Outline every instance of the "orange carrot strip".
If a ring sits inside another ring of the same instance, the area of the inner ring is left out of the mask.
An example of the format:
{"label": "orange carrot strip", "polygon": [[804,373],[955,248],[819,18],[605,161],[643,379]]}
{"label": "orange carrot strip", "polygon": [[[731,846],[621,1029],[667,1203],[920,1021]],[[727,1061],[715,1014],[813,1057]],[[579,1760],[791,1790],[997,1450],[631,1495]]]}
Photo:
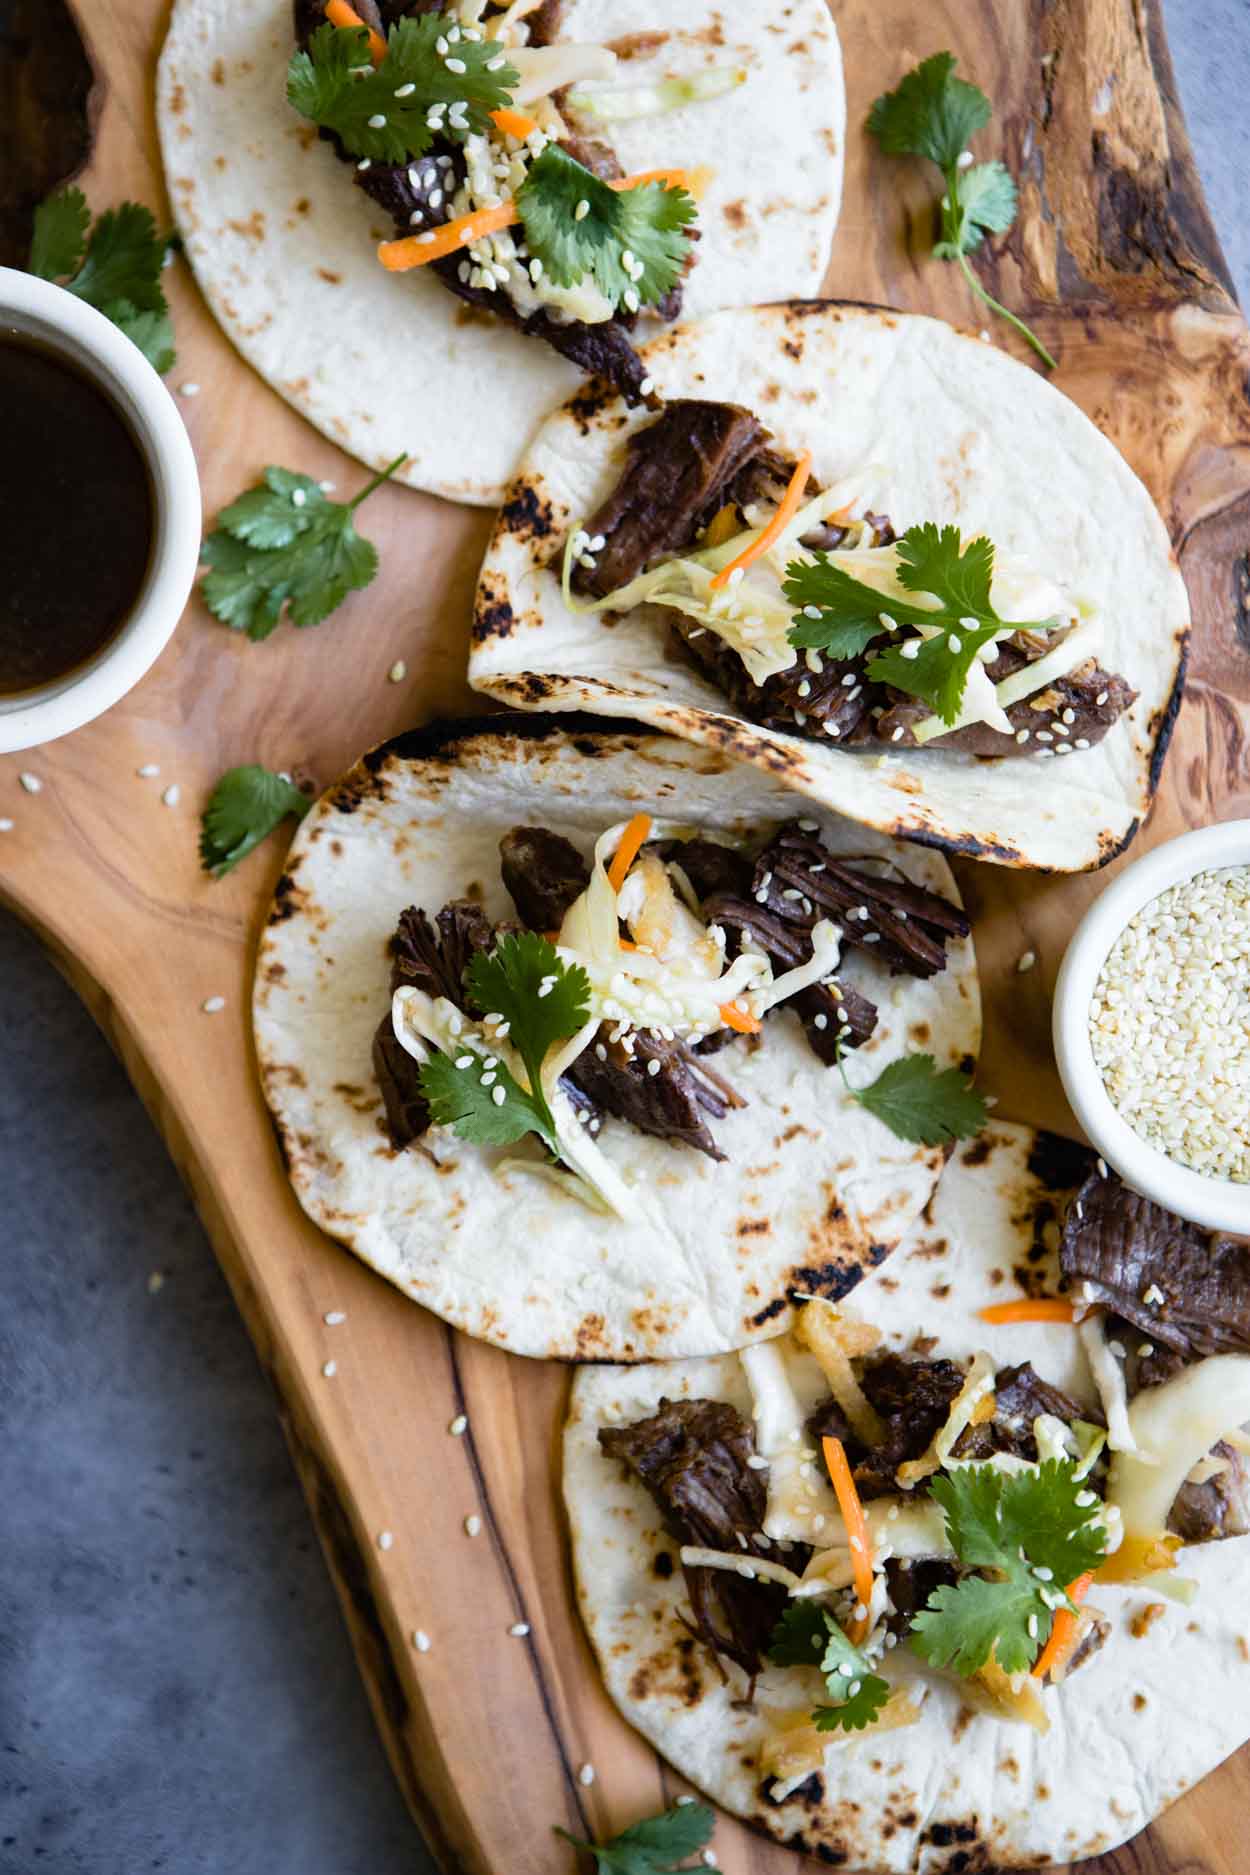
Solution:
{"label": "orange carrot strip", "polygon": [[618,193],[653,183],[661,183],[670,188],[685,188],[696,200],[700,198],[712,177],[712,171],[702,165],[693,169],[675,168],[664,168],[635,173],[624,178],[610,179],[607,185]]}
{"label": "orange carrot strip", "polygon": [[753,542],[748,545],[736,558],[712,577],[710,584],[712,589],[720,589],[728,585],[735,572],[743,571],[772,546],[799,508],[806,486],[812,460],[812,452],[806,449],[800,457],[783,497],[772,519]]}
{"label": "orange carrot strip", "polygon": [[524,140],[539,127],[536,120],[517,110],[507,107],[502,107],[490,113],[491,120],[502,133]]}
{"label": "orange carrot strip", "polygon": [[[871,1602],[873,1587],[872,1553],[865,1516],[841,1440],[833,1436],[824,1436],[821,1441],[824,1458],[839,1507],[848,1531],[854,1585],[858,1601],[867,1609]],[[868,1629],[867,1618],[855,1621],[849,1637],[856,1646],[864,1639]]]}
{"label": "orange carrot strip", "polygon": [[[1032,1669],[1032,1676],[1041,1679],[1056,1665],[1061,1663],[1070,1647],[1075,1634],[1077,1618],[1068,1608],[1055,1611],[1048,1640]],[[1086,1572],[1068,1587],[1067,1593],[1070,1599],[1078,1605],[1084,1600],[1094,1579],[1093,1572]]]}
{"label": "orange carrot strip", "polygon": [[[365,22],[346,0],[326,0],[325,13],[327,20],[337,28],[365,28]],[[387,41],[374,29],[369,26],[369,52],[375,67],[381,64],[388,54]]]}
{"label": "orange carrot strip", "polygon": [[650,815],[641,812],[634,815],[625,827],[611,863],[608,869],[608,880],[614,892],[619,892],[634,861],[651,831],[652,820]]}
{"label": "orange carrot strip", "polygon": [[723,1025],[739,1033],[752,1034],[760,1032],[762,1025],[756,1017],[738,1009],[731,1003],[720,1006],[719,1013]]}
{"label": "orange carrot strip", "polygon": [[1066,1299],[1055,1297],[1027,1298],[988,1306],[978,1310],[979,1318],[988,1323],[998,1325],[1021,1323],[1054,1323],[1073,1324],[1075,1317],[1074,1303]]}
{"label": "orange carrot strip", "polygon": [[377,250],[379,260],[388,271],[400,272],[421,266],[515,223],[520,217],[514,201],[508,201],[493,208],[475,210],[432,231],[433,236],[411,236],[381,243]]}

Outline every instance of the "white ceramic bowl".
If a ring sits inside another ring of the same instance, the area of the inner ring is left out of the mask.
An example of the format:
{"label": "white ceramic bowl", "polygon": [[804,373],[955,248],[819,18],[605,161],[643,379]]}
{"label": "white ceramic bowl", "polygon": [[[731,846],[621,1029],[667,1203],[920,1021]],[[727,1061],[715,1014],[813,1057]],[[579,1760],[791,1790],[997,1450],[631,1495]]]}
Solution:
{"label": "white ceramic bowl", "polygon": [[194,454],[180,415],[162,380],[136,347],[104,316],[69,292],[25,272],[0,267],[0,335],[11,329],[35,338],[92,377],[124,412],[147,459],[154,493],[154,535],[147,574],[128,621],[96,657],[49,685],[0,700],[0,754],[15,751],[57,738],[87,723],[117,702],[144,675],[171,637],[188,597],[198,563],[201,535],[201,501]]}
{"label": "white ceramic bowl", "polygon": [[1057,979],[1053,1008],[1053,1038],[1060,1075],[1073,1110],[1094,1147],[1134,1190],[1208,1229],[1250,1235],[1250,1184],[1199,1174],[1147,1143],[1123,1118],[1109,1096],[1093,1054],[1087,1015],[1097,980],[1114,943],[1133,916],[1165,890],[1198,874],[1250,863],[1250,820],[1231,821],[1185,834],[1157,848],[1126,869],[1091,905],[1069,944]]}

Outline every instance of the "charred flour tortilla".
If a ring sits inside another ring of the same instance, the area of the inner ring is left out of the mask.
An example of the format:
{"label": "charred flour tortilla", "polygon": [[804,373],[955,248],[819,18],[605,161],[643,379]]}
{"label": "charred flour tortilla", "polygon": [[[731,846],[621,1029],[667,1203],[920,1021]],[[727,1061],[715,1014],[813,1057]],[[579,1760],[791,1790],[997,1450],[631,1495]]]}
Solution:
{"label": "charred flour tortilla", "polygon": [[[444,1127],[396,1152],[390,1141],[370,1048],[390,996],[389,940],[402,910],[472,898],[494,922],[517,916],[500,876],[500,841],[516,827],[539,824],[588,852],[603,830],[639,811],[721,840],[760,836],[792,819],[797,802],[781,785],[708,750],[651,735],[506,719],[420,731],[370,755],[327,794],[301,826],[260,947],[253,1012],[260,1069],[297,1193],[311,1217],[415,1299],[469,1333],[529,1355],[631,1359],[727,1349],[780,1331],[795,1287],[840,1295],[887,1255],[924,1208],[943,1162],[943,1150],[905,1144],[849,1097],[788,1009],[770,1016],[760,1038],[737,1038],[710,1059],[746,1104],[712,1123],[723,1162],[605,1117],[596,1144],[647,1204],[636,1218],[604,1216],[531,1172],[499,1168],[519,1151],[469,1145]],[[871,949],[850,951],[839,974],[878,1004],[877,1028],[849,1059],[855,1084],[864,1085],[897,1056],[923,1048],[944,1068],[976,1056],[980,1005],[970,940],[953,939],[938,975],[892,977]],[[834,853],[887,857],[906,878],[958,904],[957,890],[941,856],[892,844],[824,813],[810,816]]]}
{"label": "charred flour tortilla", "polygon": [[[1198,1584],[1192,1607],[1162,1601],[1156,1584],[1094,1585],[1087,1601],[1110,1626],[1062,1683],[1037,1694],[1051,1723],[1046,1733],[971,1709],[959,1680],[928,1667],[904,1644],[887,1651],[874,1669],[920,1704],[920,1717],[900,1730],[828,1735],[823,1767],[787,1795],[760,1767],[779,1714],[810,1710],[814,1673],[768,1665],[758,1679],[754,1705],[742,1704],[749,1680],[736,1664],[721,1666],[678,1616],[691,1606],[675,1539],[639,1478],[621,1462],[626,1435],[599,1432],[635,1426],[661,1409],[692,1419],[695,1401],[723,1402],[722,1440],[736,1417],[766,1445],[769,1414],[755,1420],[746,1362],[782,1360],[804,1414],[828,1400],[829,1382],[789,1338],[743,1356],[644,1368],[583,1370],[575,1380],[565,1445],[565,1484],[580,1607],[611,1695],[625,1717],[683,1774],[725,1807],[781,1841],[833,1865],[877,1875],[947,1875],[952,1869],[1019,1869],[1079,1862],[1131,1837],[1250,1737],[1250,1680],[1244,1660],[1245,1541],[1205,1541],[1246,1530],[1244,1460],[1236,1453],[1213,1483],[1184,1486],[1170,1524],[1186,1536],[1177,1574]],[[1182,1225],[1155,1210],[1149,1218],[1112,1177],[1097,1201],[1092,1158],[1063,1140],[999,1122],[957,1151],[923,1221],[882,1273],[858,1289],[848,1312],[884,1331],[885,1356],[963,1362],[985,1348],[998,1369],[1033,1363],[1013,1385],[1025,1436],[1034,1411],[1102,1413],[1080,1331],[1068,1325],[987,1326],[974,1312],[986,1302],[1059,1287],[1060,1218],[1065,1217],[1062,1269],[1078,1292],[1077,1270],[1090,1269],[1111,1311],[1120,1279],[1165,1272]],[[1235,1276],[1240,1302],[1214,1296],[1194,1268],[1190,1316],[1229,1323],[1250,1289],[1244,1256]],[[1238,1509],[1194,1521],[1194,1496],[1221,1488]],[[1167,1296],[1147,1287],[1157,1319],[1187,1313],[1176,1283]],[[1214,1341],[1238,1367],[1244,1407],[1245,1324],[1237,1337]],[[725,1501],[729,1447],[721,1444],[716,1495]],[[1141,1332],[1114,1318],[1109,1325],[1136,1351]],[[692,1485],[682,1501],[706,1514],[708,1501]],[[905,1416],[919,1388],[893,1388]],[[739,1479],[772,1481],[772,1470],[739,1470]],[[739,1597],[762,1586],[727,1576]],[[868,1509],[872,1492],[863,1468],[857,1472]],[[1131,1627],[1152,1606],[1141,1636]]]}
{"label": "charred flour tortilla", "polygon": [[494,696],[529,709],[587,708],[636,718],[756,764],[834,810],[879,829],[1013,866],[1072,871],[1104,863],[1130,839],[1152,797],[1177,701],[1189,615],[1185,591],[1163,527],[1142,485],[1080,410],[1045,381],[992,347],[930,319],[825,301],[731,311],[662,336],[646,349],[647,365],[663,397],[724,400],[753,411],[789,462],[810,448],[813,479],[826,490],[855,475],[898,534],[921,522],[957,525],[965,542],[977,533],[1083,602],[1104,621],[1098,662],[1138,695],[1098,744],[1064,758],[991,759],[937,748],[848,751],[808,733],[784,733],[749,720],[672,642],[670,610],[644,605],[622,615],[571,611],[561,594],[561,556],[569,532],[597,512],[622,476],[628,438],[654,417],[628,415],[617,400],[582,397],[553,415],[536,437],[504,507],[481,574],[469,681]]}
{"label": "charred flour tortilla", "polygon": [[[158,119],[171,202],[197,280],[229,338],[270,384],[325,434],[375,469],[408,452],[400,479],[453,499],[494,506],[538,420],[579,386],[579,371],[540,343],[457,301],[437,279],[384,272],[375,249],[394,233],[390,216],[353,186],[352,171],[285,102],[286,68],[293,48],[291,0],[177,0],[158,73]],[[557,41],[615,46],[619,65],[611,78],[577,91],[621,91],[730,65],[749,73],[737,90],[660,115],[603,124],[625,173],[707,164],[716,172],[700,205],[697,261],[685,285],[685,311],[696,316],[781,292],[813,293],[823,277],[841,196],[846,101],[836,32],[823,0],[794,0],[782,28],[766,0],[744,0],[727,14],[706,0],[651,11],[641,0],[563,0]]]}

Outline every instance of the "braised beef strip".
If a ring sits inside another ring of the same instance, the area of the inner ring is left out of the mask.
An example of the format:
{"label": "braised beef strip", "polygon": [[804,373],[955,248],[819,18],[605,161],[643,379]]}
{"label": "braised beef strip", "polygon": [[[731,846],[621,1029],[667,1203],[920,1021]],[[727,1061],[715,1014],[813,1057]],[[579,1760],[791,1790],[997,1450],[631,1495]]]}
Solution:
{"label": "braised beef strip", "polygon": [[[461,300],[546,343],[588,375],[606,377],[631,407],[646,401],[655,407],[658,399],[641,391],[647,373],[629,337],[639,316],[620,310],[602,324],[563,319],[545,307],[523,315],[504,288],[490,289],[471,283],[466,252],[456,252],[429,263],[430,270]],[[332,132],[319,133],[334,145],[339,158],[352,166],[354,182],[391,217],[397,238],[432,229],[454,218],[454,197],[465,176],[463,149],[452,139],[436,138],[423,156],[409,163],[389,164],[374,161],[363,169]],[[443,10],[435,0],[369,0],[357,10],[365,24],[382,33],[402,19]],[[623,172],[612,148],[601,139],[572,134],[560,141],[566,152],[602,179],[618,179]],[[324,0],[293,0],[296,40],[303,49],[324,20]],[[530,19],[530,44],[549,45],[558,33],[560,0],[547,0]],[[680,281],[661,302],[645,310],[650,317],[671,322],[681,312],[682,286]]]}
{"label": "braised beef strip", "polygon": [[[734,531],[758,523],[753,504],[778,502],[795,466],[770,447],[773,439],[748,409],[735,405],[690,399],[671,402],[657,420],[634,432],[627,441],[624,467],[615,489],[583,526],[592,539],[603,535],[604,546],[574,568],[571,585],[582,596],[604,599],[661,560],[697,546],[711,521],[730,509]],[[866,666],[878,647],[871,646],[853,659],[832,659],[815,652],[800,653],[791,667],[756,684],[736,652],[713,632],[674,614],[669,623],[674,643],[718,684],[741,714],[767,728],[851,747],[915,748],[915,729],[932,711],[918,699],[868,678]],[[1094,747],[1136,699],[1137,691],[1091,658],[1041,692],[1008,707],[1012,739],[981,723],[943,734],[924,746],[998,758]],[[1001,642],[987,673],[997,683],[1046,654],[1048,636],[1019,631]],[[804,548],[831,551],[843,544],[849,530],[828,522],[803,537]],[[887,516],[870,514],[871,544],[884,547],[897,538]],[[817,495],[819,486],[809,477],[806,497]]]}
{"label": "braised beef strip", "polygon": [[[656,1413],[627,1427],[603,1427],[597,1436],[605,1455],[621,1460],[642,1482],[661,1511],[669,1535],[678,1543],[743,1555],[744,1564],[754,1555],[802,1571],[809,1553],[804,1546],[781,1547],[763,1534],[768,1472],[747,1463],[755,1454],[754,1428],[734,1407],[719,1401],[662,1399]],[[684,1568],[696,1635],[718,1655],[737,1664],[752,1680],[760,1672],[772,1633],[788,1601],[783,1585],[719,1569]]]}
{"label": "braised beef strip", "polygon": [[[495,929],[480,907],[466,900],[449,903],[437,915],[433,927],[424,911],[412,907],[403,912],[391,943],[391,993],[407,983],[434,997],[444,997],[465,1011],[464,972],[474,955],[491,951],[496,939]],[[375,1032],[372,1045],[373,1070],[383,1098],[388,1130],[393,1148],[403,1150],[428,1129],[431,1115],[420,1086],[420,1065],[394,1036],[389,1005]]]}

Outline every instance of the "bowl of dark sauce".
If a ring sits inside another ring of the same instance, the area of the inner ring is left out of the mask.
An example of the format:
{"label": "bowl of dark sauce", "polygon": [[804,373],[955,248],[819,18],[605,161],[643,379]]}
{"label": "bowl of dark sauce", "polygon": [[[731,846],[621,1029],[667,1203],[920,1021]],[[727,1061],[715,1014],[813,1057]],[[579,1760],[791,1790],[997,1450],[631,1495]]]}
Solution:
{"label": "bowl of dark sauce", "polygon": [[201,524],[199,487],[191,445],[171,396],[140,352],[103,316],[65,290],[25,274],[0,268],[0,753],[25,748],[72,731],[112,706],[140,679],[168,642],[186,602],[198,563]]}

